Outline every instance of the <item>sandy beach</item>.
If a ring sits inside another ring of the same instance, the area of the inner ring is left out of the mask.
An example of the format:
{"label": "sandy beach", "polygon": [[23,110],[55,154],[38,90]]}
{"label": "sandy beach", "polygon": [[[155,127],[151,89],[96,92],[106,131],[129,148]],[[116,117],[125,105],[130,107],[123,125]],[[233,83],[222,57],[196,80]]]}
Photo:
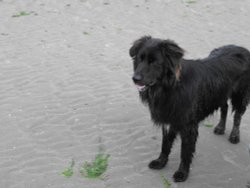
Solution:
{"label": "sandy beach", "polygon": [[[0,0],[0,188],[164,188],[161,173],[171,184],[171,188],[245,188],[250,185],[250,109],[246,111],[241,123],[241,142],[236,145],[229,144],[228,139],[233,123],[232,114],[229,113],[225,135],[219,136],[213,134],[213,128],[203,126],[207,122],[215,125],[219,119],[219,112],[201,122],[197,149],[189,178],[185,183],[174,183],[171,177],[178,167],[180,158],[180,139],[175,143],[167,167],[159,171],[150,170],[146,165],[159,154],[161,141],[161,130],[151,122],[148,110],[139,100],[138,93],[131,80],[132,64],[128,51],[133,41],[139,37],[145,35],[174,40],[186,50],[185,58],[204,58],[213,48],[228,44],[236,44],[250,49],[250,0],[237,1],[233,0],[199,0],[192,2],[177,0],[123,0],[27,0],[23,1],[9,0]],[[92,161],[100,149],[110,155],[109,165],[103,179],[87,179],[78,172],[84,161]],[[61,174],[73,158],[75,162],[74,174],[70,179]]]}

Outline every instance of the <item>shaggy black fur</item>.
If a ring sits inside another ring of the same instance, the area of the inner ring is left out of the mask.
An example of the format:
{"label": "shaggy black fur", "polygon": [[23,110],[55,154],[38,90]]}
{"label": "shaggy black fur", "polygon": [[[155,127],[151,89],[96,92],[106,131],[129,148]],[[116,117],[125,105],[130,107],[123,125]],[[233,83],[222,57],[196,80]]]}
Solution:
{"label": "shaggy black fur", "polygon": [[130,55],[133,59],[134,67],[134,74],[133,79],[140,92],[140,96],[143,102],[149,106],[152,120],[156,124],[162,126],[163,137],[162,144],[161,153],[158,159],[152,161],[148,166],[153,169],[161,169],[166,165],[171,148],[177,134],[180,134],[181,140],[181,162],[179,168],[175,173],[173,177],[176,182],[181,182],[187,179],[195,147],[198,134],[198,123],[219,108],[221,111],[221,117],[220,121],[213,131],[217,135],[224,134],[228,107],[227,101],[231,99],[234,115],[234,125],[229,138],[230,143],[238,143],[240,139],[239,131],[239,127],[242,115],[243,115],[250,100],[250,53],[247,49],[233,45],[224,46],[212,51],[206,59],[192,60],[182,59],[184,52],[175,42],[168,40],[164,40],[152,38],[148,35],[135,41],[130,50]]}

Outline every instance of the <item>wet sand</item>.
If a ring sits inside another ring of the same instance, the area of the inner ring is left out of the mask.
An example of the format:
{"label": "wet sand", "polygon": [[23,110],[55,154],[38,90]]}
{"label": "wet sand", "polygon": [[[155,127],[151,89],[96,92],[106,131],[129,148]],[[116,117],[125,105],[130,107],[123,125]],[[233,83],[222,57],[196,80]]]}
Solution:
{"label": "wet sand", "polygon": [[[161,131],[152,125],[147,108],[141,104],[136,90],[131,80],[132,64],[128,51],[133,41],[143,35],[173,39],[186,50],[185,58],[194,58],[205,57],[213,48],[227,44],[236,44],[250,48],[250,0],[239,1],[231,0],[226,1],[218,0],[205,1],[201,0],[191,4],[179,0],[157,1],[147,0],[129,1],[68,0],[52,1],[46,0],[42,1],[28,0],[24,1],[0,0],[0,7],[0,122],[0,188],[119,188],[163,188],[160,172],[171,182],[173,188],[244,188],[250,181],[250,157],[248,149],[250,142],[250,110],[246,112],[241,125],[241,142],[235,146],[229,143],[228,138],[232,125],[232,116],[229,112],[225,136],[217,136],[213,134],[213,129],[206,127],[201,123],[197,149],[189,179],[183,183],[174,183],[171,177],[178,167],[180,156],[179,138],[172,151],[167,167],[160,171],[150,170],[147,166],[148,162],[157,157],[160,150]],[[92,180],[82,177],[78,171],[84,161],[91,161],[101,148],[111,155],[105,180]],[[72,158],[76,161],[75,174],[70,178],[66,178],[59,174],[68,166]],[[218,120],[218,113],[204,121],[216,124]],[[11,17],[25,10],[30,16]]]}

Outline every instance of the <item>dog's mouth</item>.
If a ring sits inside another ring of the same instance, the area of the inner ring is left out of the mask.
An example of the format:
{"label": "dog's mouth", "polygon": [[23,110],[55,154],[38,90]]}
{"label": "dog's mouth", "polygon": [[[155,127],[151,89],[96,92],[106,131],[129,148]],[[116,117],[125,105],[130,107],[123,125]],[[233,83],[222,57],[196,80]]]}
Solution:
{"label": "dog's mouth", "polygon": [[154,81],[155,82],[151,82],[151,83],[146,85],[142,84],[135,83],[135,85],[137,88],[139,92],[144,92],[145,91],[150,87],[154,85],[155,85],[156,82]]}
{"label": "dog's mouth", "polygon": [[136,84],[135,85],[140,93],[141,92],[142,92],[146,90],[147,88],[147,86],[146,85]]}

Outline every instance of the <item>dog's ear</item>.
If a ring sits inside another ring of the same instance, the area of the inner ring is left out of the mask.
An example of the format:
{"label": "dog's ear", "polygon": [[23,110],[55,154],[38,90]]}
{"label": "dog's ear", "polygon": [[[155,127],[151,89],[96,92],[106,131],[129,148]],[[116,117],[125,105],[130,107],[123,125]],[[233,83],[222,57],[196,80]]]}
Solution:
{"label": "dog's ear", "polygon": [[179,79],[181,73],[181,69],[180,60],[183,56],[184,54],[184,50],[181,48],[174,42],[170,40],[165,40],[160,43],[160,48],[162,52],[163,58],[165,59],[164,68],[165,66],[164,70],[163,85],[166,87],[164,88],[169,88],[174,87]]}
{"label": "dog's ear", "polygon": [[164,55],[168,55],[170,57],[178,59],[178,60],[182,58],[184,54],[184,50],[177,45],[174,41],[168,40],[164,40],[160,43],[160,47],[162,51],[162,52]]}
{"label": "dog's ear", "polygon": [[135,41],[134,42],[132,46],[129,51],[130,56],[133,58],[135,57],[140,49],[145,43],[147,41],[151,39],[151,36],[145,36],[143,37],[142,37],[139,39]]}

